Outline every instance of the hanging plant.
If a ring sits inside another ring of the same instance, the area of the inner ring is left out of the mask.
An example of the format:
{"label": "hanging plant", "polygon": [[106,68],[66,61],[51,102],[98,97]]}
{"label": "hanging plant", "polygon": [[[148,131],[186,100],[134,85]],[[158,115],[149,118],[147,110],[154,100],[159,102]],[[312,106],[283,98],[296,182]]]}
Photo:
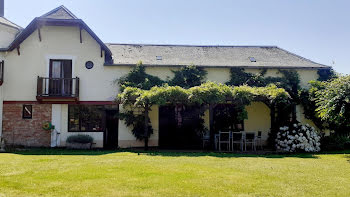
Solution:
{"label": "hanging plant", "polygon": [[49,122],[45,122],[42,127],[43,129],[47,131],[51,131],[55,129],[55,127],[56,126],[52,125],[52,123],[48,121]]}

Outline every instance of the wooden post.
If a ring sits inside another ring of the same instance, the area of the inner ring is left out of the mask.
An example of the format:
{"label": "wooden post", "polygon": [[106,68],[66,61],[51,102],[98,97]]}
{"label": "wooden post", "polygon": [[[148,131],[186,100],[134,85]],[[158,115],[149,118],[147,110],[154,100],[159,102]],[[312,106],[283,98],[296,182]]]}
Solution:
{"label": "wooden post", "polygon": [[40,26],[38,26],[38,31],[39,41],[41,42],[42,41],[41,32]]}
{"label": "wooden post", "polygon": [[274,129],[276,122],[276,112],[275,105],[273,104],[271,105],[270,106],[270,111],[271,125],[271,130],[272,132],[275,128]]}
{"label": "wooden post", "polygon": [[[276,130],[276,106],[274,103],[270,105],[270,113],[271,123],[271,127],[270,132],[269,139],[273,139],[275,136],[277,131]],[[274,147],[272,143],[271,145],[271,140],[269,140],[268,143],[269,146],[273,146]]]}
{"label": "wooden post", "polygon": [[214,121],[214,105],[210,104],[209,107],[209,125],[210,141],[210,145],[213,150],[215,149],[215,139],[214,124],[213,125]]}
{"label": "wooden post", "polygon": [[80,34],[80,43],[82,43],[82,28],[80,26],[79,28],[80,32],[79,30]]}

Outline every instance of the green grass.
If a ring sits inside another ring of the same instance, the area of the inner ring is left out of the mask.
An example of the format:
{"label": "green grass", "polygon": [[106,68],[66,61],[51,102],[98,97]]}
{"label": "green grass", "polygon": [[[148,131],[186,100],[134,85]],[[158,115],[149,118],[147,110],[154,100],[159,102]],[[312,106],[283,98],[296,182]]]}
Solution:
{"label": "green grass", "polygon": [[326,154],[272,155],[253,155],[206,153],[184,153],[154,152],[147,153],[100,151],[83,151],[49,150],[44,149],[10,153],[0,153],[0,197],[5,196],[297,196],[350,196],[350,152]]}

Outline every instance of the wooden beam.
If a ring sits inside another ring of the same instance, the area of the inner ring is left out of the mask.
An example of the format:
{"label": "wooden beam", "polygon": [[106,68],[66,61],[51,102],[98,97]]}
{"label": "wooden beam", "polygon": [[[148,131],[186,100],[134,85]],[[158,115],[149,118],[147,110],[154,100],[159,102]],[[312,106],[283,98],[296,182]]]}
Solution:
{"label": "wooden beam", "polygon": [[82,43],[82,30],[81,26],[79,27],[80,31],[80,43]]}
{"label": "wooden beam", "polygon": [[41,29],[39,25],[38,27],[38,33],[40,43],[42,40],[41,33]]}
{"label": "wooden beam", "polygon": [[18,45],[17,50],[18,56],[20,56],[20,45]]}

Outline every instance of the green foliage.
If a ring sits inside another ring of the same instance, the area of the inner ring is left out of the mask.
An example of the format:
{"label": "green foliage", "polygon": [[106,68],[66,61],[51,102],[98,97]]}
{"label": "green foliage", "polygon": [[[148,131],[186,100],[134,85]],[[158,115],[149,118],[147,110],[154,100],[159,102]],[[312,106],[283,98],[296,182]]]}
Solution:
{"label": "green foliage", "polygon": [[191,66],[181,67],[180,70],[175,71],[171,71],[174,73],[174,78],[169,81],[169,85],[174,86],[179,86],[184,88],[188,88],[196,86],[199,86],[203,81],[208,72],[203,69],[204,68],[199,68],[193,65],[189,65]]}
{"label": "green foliage", "polygon": [[82,144],[91,143],[93,142],[93,138],[89,135],[84,135],[78,134],[80,135],[75,135],[69,136],[66,140],[67,143],[80,143]]}
{"label": "green foliage", "polygon": [[300,77],[296,70],[279,70],[279,71],[283,76],[281,79],[279,88],[280,87],[284,88],[291,96],[292,98],[296,100],[298,97],[298,91],[300,88]]}
{"label": "green foliage", "polygon": [[127,75],[121,78],[118,82],[122,91],[127,87],[134,87],[142,89],[148,90],[155,86],[159,86],[165,83],[164,82],[164,81],[157,77],[150,75],[145,72],[145,67],[143,66],[141,61],[137,63],[137,64]]}
{"label": "green foliage", "polygon": [[327,69],[320,69],[318,70],[318,74],[319,76],[318,81],[327,81],[333,79],[337,77],[337,75],[333,69],[331,68]]}
{"label": "green foliage", "polygon": [[142,62],[138,62],[136,66],[125,76],[118,80],[118,83],[122,91],[127,87],[134,87],[139,88],[143,90],[148,90],[155,86],[160,86],[164,85],[168,83],[172,86],[179,86],[184,88],[188,88],[200,85],[204,80],[208,72],[203,69],[197,67],[193,65],[182,67],[176,71],[172,71],[174,74],[174,78],[166,82],[155,76],[150,75],[145,72],[145,66],[142,65]]}
{"label": "green foliage", "polygon": [[[118,95],[118,101],[125,107],[130,106],[141,109],[140,115],[145,112],[144,108],[154,105],[164,105],[168,104],[177,105],[198,105],[203,106],[213,104],[217,104],[230,102],[236,105],[236,119],[244,119],[248,116],[244,106],[250,104],[251,101],[262,101],[271,107],[278,108],[276,122],[283,123],[289,121],[291,94],[293,99],[298,91],[294,91],[299,87],[299,77],[297,72],[292,70],[280,70],[284,77],[263,77],[266,73],[266,68],[257,74],[245,73],[243,68],[231,68],[231,80],[225,84],[227,85],[210,82],[202,83],[207,73],[204,69],[191,66],[184,67],[177,71],[173,71],[175,75],[174,78],[168,81],[170,86],[159,80],[152,80],[154,76],[147,75],[143,66],[140,64],[119,82],[124,91]],[[144,120],[132,111],[127,111],[124,115],[124,120],[129,121],[128,125],[134,128],[133,133],[138,139],[142,139],[143,137],[136,133],[143,135],[145,128],[141,128]],[[282,87],[287,89],[289,94],[283,89],[277,87]]]}
{"label": "green foliage", "polygon": [[349,136],[342,136],[336,135],[332,135],[330,136],[324,136],[321,140],[321,149],[327,151],[334,151],[350,149],[350,140]]}
{"label": "green foliage", "polygon": [[338,133],[350,133],[350,76],[343,76],[327,82],[320,82],[317,90],[313,90],[315,94],[315,100],[317,108],[316,110],[319,116],[322,120],[326,121],[331,124],[335,125],[337,127]]}
{"label": "green foliage", "polygon": [[278,87],[284,88],[291,96],[294,99],[296,99],[298,95],[298,90],[300,87],[300,79],[299,75],[296,70],[279,70],[279,72],[284,76],[280,77],[264,77],[267,71],[268,70],[264,69],[260,72],[256,74],[248,73],[242,68],[231,68],[230,71],[230,81],[225,84],[230,85],[238,86],[245,85],[256,87],[262,87],[266,86],[270,84],[274,84]]}
{"label": "green foliage", "polygon": [[245,105],[254,100],[262,101],[270,103],[285,103],[289,102],[290,96],[285,90],[274,85],[270,85],[266,87],[260,87],[238,86],[238,87],[219,84],[212,82],[207,82],[198,86],[187,89],[176,86],[170,86],[154,87],[149,90],[141,90],[137,88],[126,88],[118,97],[120,103],[127,106],[131,104],[137,107],[142,107],[146,105],[158,105],[183,103],[192,104],[210,104],[227,103],[228,100],[233,103]]}
{"label": "green foliage", "polygon": [[253,78],[254,75],[250,73],[246,73],[244,70],[244,68],[231,68],[230,71],[230,80],[225,84],[235,86],[240,86],[246,84],[249,80],[249,79]]}
{"label": "green foliage", "polygon": [[327,125],[318,115],[316,110],[317,108],[315,98],[316,100],[315,95],[318,90],[322,88],[323,88],[322,82],[318,81],[309,81],[310,85],[311,85],[309,89],[301,89],[299,92],[299,101],[303,106],[305,118],[312,120],[315,125],[320,129],[323,129],[327,127]]}

